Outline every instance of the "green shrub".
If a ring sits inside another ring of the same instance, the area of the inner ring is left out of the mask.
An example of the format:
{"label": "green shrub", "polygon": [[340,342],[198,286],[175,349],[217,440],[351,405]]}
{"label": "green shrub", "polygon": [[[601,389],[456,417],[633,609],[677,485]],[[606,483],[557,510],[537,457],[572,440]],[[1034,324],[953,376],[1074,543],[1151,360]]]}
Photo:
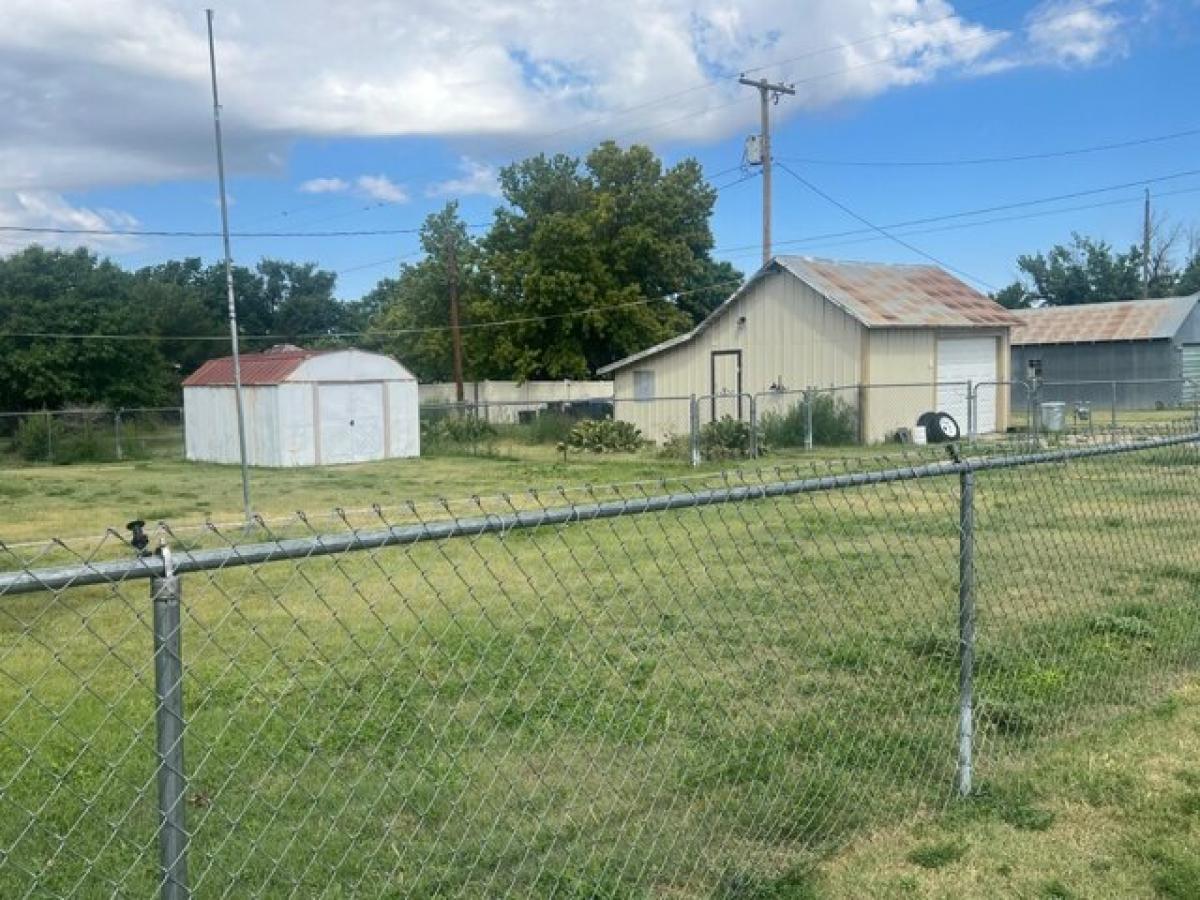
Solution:
{"label": "green shrub", "polygon": [[748,423],[724,415],[722,419],[703,425],[700,432],[700,448],[702,457],[707,460],[723,460],[749,457],[751,452],[751,430]]}
{"label": "green shrub", "polygon": [[453,446],[458,447],[492,443],[497,435],[497,430],[489,423],[472,415],[453,415],[442,418],[423,420],[421,424],[422,444],[432,449],[441,446]]}
{"label": "green shrub", "polygon": [[544,410],[537,413],[533,420],[527,424],[520,426],[522,438],[530,443],[541,444],[555,444],[568,441],[571,432],[578,420],[563,412],[555,410]]}
{"label": "green shrub", "polygon": [[567,437],[566,444],[570,449],[597,453],[632,452],[641,448],[645,442],[639,429],[624,420],[582,420],[572,427]]}
{"label": "green shrub", "polygon": [[[857,435],[857,413],[854,407],[844,401],[829,394],[819,393],[814,396],[812,415],[813,443],[819,445],[841,445],[853,443]],[[761,417],[760,428],[764,441],[772,446],[781,447],[797,447],[805,445],[806,416],[804,402],[799,402],[780,413],[766,413]]]}
{"label": "green shrub", "polygon": [[89,422],[85,416],[49,416],[35,414],[24,419],[17,428],[13,441],[14,450],[22,459],[32,462],[50,461],[59,464],[108,461],[115,459],[115,441],[106,422]]}
{"label": "green shrub", "polygon": [[22,420],[18,426],[13,439],[13,446],[18,455],[26,461],[48,461],[51,457],[51,435],[48,417],[39,415]]}

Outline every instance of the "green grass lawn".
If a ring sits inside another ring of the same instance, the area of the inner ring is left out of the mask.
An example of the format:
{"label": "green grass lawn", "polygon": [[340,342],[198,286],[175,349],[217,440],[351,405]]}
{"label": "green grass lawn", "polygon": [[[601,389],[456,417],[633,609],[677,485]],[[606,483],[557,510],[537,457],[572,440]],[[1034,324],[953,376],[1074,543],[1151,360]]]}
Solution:
{"label": "green grass lawn", "polygon": [[[406,896],[713,897],[1104,895],[1106,859],[1122,895],[1188,896],[1196,866],[1188,779],[1171,768],[1195,742],[1195,690],[1178,693],[1178,717],[1146,712],[1190,681],[1200,660],[1200,569],[1193,526],[1200,507],[1200,452],[1189,446],[978,476],[977,797],[954,800],[957,697],[957,480],[930,480],[596,522],[184,576],[184,613],[191,873],[196,896]],[[147,583],[4,599],[0,626],[0,896],[155,892],[153,699]],[[449,507],[499,513],[519,501],[495,495],[541,486],[520,504],[559,503],[552,485],[691,478],[692,469],[648,456],[560,461],[546,458],[440,458],[309,472],[255,471],[264,513],[381,503],[404,518],[402,499],[493,495]],[[129,517],[238,516],[237,469],[155,461],[126,467],[21,470],[2,513],[4,535],[86,534]],[[1159,764],[1126,789],[1120,777],[1146,759],[1145,734],[1163,737]],[[1094,771],[1096,753],[1112,755],[1113,781]],[[1077,857],[1103,843],[1097,867],[1084,871]],[[1086,824],[1104,819],[1113,835],[1090,835]],[[643,488],[625,485],[604,496],[637,496]]]}
{"label": "green grass lawn", "polygon": [[[378,504],[393,510],[412,500],[424,504],[442,498],[458,501],[474,496],[493,497],[503,493],[521,494],[531,489],[554,491],[558,486],[609,485],[711,477],[733,464],[752,469],[824,463],[830,460],[898,458],[900,447],[818,448],[811,452],[784,450],[755,461],[708,463],[695,470],[682,459],[666,457],[652,448],[633,454],[561,454],[551,445],[506,441],[477,456],[466,452],[323,468],[250,469],[254,512],[271,521],[301,509],[318,518],[335,509],[362,511]],[[152,523],[165,519],[176,526],[200,524],[209,519],[218,523],[237,523],[243,515],[239,467],[154,458],[124,462],[0,468],[0,540],[11,543],[98,535],[138,517]],[[944,459],[944,449],[928,448],[918,457]],[[903,457],[913,457],[913,447]]]}

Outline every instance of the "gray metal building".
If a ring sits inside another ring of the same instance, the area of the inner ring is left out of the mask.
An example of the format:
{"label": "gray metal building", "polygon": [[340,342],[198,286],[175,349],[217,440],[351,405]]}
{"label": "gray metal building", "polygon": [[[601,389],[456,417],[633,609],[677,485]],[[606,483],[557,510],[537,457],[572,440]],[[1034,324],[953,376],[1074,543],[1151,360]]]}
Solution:
{"label": "gray metal building", "polygon": [[1188,378],[1200,379],[1200,293],[1185,297],[1163,298],[1042,308],[1015,311],[1021,323],[1011,331],[1012,405],[1019,410],[1026,402],[1026,390],[1015,382],[1027,379],[1032,369],[1039,369],[1043,387],[1040,399],[1092,404],[1095,408],[1152,409],[1177,406],[1193,401],[1193,389],[1184,382]]}

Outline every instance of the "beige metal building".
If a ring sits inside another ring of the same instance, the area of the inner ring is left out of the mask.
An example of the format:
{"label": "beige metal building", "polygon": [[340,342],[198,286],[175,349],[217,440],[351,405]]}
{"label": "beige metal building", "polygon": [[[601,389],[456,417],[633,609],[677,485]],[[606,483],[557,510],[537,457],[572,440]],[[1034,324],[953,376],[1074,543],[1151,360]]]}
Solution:
{"label": "beige metal building", "polygon": [[646,436],[655,440],[689,431],[688,395],[699,396],[702,422],[727,415],[748,419],[750,394],[758,394],[759,412],[799,400],[795,392],[808,387],[841,388],[833,394],[855,410],[863,440],[882,441],[899,428],[913,426],[922,412],[946,410],[967,429],[966,381],[980,385],[976,427],[981,434],[1007,427],[1009,395],[995,384],[1009,380],[1009,330],[1017,321],[1005,308],[937,267],[830,261],[788,256],[775,258],[693,330],[603,368],[597,374],[614,376],[615,416],[636,423]]}

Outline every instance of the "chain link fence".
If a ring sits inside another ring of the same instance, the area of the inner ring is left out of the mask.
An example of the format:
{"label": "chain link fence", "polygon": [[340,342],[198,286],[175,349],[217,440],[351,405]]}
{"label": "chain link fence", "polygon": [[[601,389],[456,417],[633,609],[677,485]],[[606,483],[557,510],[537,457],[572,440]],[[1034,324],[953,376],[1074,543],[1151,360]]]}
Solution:
{"label": "chain link fence", "polygon": [[147,543],[115,532],[83,549],[60,541],[0,550],[0,896],[463,896],[470,897],[765,896],[787,873],[811,866],[876,826],[955,803],[1003,773],[1020,771],[1061,738],[1097,733],[1195,673],[1200,656],[1196,522],[1200,507],[1200,434],[1185,430],[1073,439],[1054,450],[980,445],[967,457],[925,454],[897,464],[776,468],[663,483],[513,495],[497,499],[375,510],[331,526],[300,516],[253,532],[152,530]]}
{"label": "chain link fence", "polygon": [[185,454],[183,411],[181,407],[116,409],[91,408],[0,413],[0,462],[21,465],[109,462],[131,459],[183,459]]}
{"label": "chain link fence", "polygon": [[[542,460],[569,453],[572,428],[584,422],[615,419],[633,426],[649,454],[700,463],[759,458],[793,450],[914,441],[922,413],[943,412],[953,417],[961,436],[972,442],[1015,434],[1029,436],[1063,433],[1114,434],[1124,428],[1175,424],[1185,428],[1200,421],[1200,388],[1187,379],[1063,382],[1039,381],[958,382],[812,386],[803,388],[699,395],[577,398],[567,401],[475,401],[421,404],[422,455],[514,456]],[[93,409],[0,413],[0,462],[12,465],[185,458],[183,413],[181,407],[144,409]]]}

